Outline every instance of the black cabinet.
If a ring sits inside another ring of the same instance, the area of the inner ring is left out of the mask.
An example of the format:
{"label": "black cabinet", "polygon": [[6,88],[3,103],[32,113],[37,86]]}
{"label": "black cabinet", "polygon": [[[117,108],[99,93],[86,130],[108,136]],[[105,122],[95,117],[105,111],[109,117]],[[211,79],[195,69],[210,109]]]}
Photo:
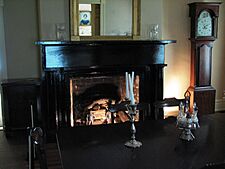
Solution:
{"label": "black cabinet", "polygon": [[31,106],[32,104],[33,110],[34,122],[35,126],[40,126],[41,120],[42,119],[40,111],[40,80],[38,79],[10,79],[6,80],[3,80],[1,84],[2,90],[2,99],[3,113],[2,111],[3,117],[3,126],[5,131],[10,131],[18,129],[25,129],[29,126],[31,126]]}

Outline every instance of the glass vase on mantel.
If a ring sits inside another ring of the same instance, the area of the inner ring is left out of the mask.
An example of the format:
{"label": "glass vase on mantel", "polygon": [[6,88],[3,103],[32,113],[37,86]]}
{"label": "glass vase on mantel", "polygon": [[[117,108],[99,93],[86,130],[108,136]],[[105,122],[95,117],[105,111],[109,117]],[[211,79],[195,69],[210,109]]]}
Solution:
{"label": "glass vase on mantel", "polygon": [[54,26],[56,26],[56,39],[60,41],[62,41],[66,39],[66,35],[65,24],[63,23],[58,23]]}
{"label": "glass vase on mantel", "polygon": [[151,24],[149,28],[149,39],[152,40],[159,40],[159,25],[157,24]]}

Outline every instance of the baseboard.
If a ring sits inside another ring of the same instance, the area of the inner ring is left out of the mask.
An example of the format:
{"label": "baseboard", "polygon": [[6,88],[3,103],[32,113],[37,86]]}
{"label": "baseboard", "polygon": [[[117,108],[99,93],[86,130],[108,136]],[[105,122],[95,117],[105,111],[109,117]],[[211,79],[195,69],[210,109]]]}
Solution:
{"label": "baseboard", "polygon": [[225,109],[225,99],[218,99],[217,101],[216,99],[215,106],[215,111],[224,111]]}

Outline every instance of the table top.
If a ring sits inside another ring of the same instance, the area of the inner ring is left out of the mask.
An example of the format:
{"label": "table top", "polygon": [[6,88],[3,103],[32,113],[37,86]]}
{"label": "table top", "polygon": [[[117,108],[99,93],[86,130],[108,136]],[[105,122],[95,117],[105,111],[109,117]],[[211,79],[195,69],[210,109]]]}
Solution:
{"label": "table top", "polygon": [[196,138],[193,142],[185,142],[179,139],[180,132],[182,131],[176,128],[176,118],[169,118],[165,120],[153,120],[141,122],[135,124],[137,130],[136,139],[142,142],[142,147],[134,149],[131,149],[124,146],[124,143],[130,139],[130,124],[128,123],[110,125],[92,126],[88,126],[69,128],[60,128],[57,135],[58,137],[59,145],[64,169],[71,169],[75,168],[82,169],[200,169],[209,163],[213,163],[225,165],[225,113],[218,113],[202,116],[199,118],[200,124],[200,128],[192,132]]}

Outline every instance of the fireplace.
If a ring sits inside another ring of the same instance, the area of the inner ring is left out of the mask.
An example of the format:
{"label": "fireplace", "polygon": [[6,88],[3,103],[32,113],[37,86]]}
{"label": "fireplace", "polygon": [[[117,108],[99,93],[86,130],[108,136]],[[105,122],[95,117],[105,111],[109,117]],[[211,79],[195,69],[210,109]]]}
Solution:
{"label": "fireplace", "polygon": [[112,114],[107,111],[109,102],[117,103],[125,98],[125,72],[129,72],[134,71],[136,76],[135,81],[135,98],[137,102],[146,103],[151,106],[139,112],[138,121],[154,117],[154,111],[153,102],[163,99],[163,68],[167,65],[164,63],[165,45],[176,41],[171,40],[158,41],[138,40],[131,41],[90,41],[58,42],[50,41],[38,42],[37,44],[41,45],[42,63],[42,70],[43,74],[42,79],[42,111],[45,118],[44,123],[47,130],[54,129],[58,127],[65,126],[72,127],[82,125],[88,125],[109,124],[126,121],[127,119],[123,117],[123,113]]}

